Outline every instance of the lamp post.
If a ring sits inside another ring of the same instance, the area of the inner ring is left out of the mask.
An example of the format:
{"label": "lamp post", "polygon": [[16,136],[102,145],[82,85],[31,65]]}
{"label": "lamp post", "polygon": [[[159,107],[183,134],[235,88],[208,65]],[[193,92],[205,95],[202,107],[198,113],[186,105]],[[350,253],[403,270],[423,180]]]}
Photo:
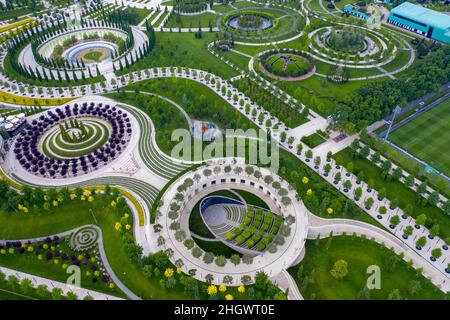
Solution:
{"label": "lamp post", "polygon": [[387,139],[390,132],[392,126],[394,122],[395,118],[397,115],[401,110],[400,106],[396,106],[393,112],[392,118],[390,123],[388,129],[384,138],[384,142],[386,142]]}

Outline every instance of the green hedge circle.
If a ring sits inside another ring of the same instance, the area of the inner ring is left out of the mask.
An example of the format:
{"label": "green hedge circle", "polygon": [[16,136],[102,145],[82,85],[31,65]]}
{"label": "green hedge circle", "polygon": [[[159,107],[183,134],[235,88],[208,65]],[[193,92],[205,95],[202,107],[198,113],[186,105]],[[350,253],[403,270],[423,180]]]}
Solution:
{"label": "green hedge circle", "polygon": [[[109,126],[106,122],[96,118],[83,118],[82,121],[86,129],[86,134],[82,141],[68,141],[64,138],[60,128],[51,129],[49,133],[43,136],[41,143],[42,143],[42,151],[45,156],[59,160],[64,159],[76,158],[88,154],[104,145],[108,141],[110,134],[110,130]],[[78,129],[70,129],[78,132]]]}

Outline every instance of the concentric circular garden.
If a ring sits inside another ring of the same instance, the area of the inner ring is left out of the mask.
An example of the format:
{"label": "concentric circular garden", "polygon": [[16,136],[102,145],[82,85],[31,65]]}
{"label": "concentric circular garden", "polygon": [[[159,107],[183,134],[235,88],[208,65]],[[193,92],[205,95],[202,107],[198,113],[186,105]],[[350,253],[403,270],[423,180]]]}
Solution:
{"label": "concentric circular garden", "polygon": [[120,109],[109,105],[90,103],[85,102],[81,105],[75,104],[73,106],[67,105],[63,108],[57,108],[53,111],[47,111],[45,115],[41,115],[27,124],[16,139],[13,149],[15,157],[23,168],[30,173],[43,177],[60,178],[74,177],[90,172],[106,165],[119,156],[126,148],[131,138],[132,131],[130,119],[127,114]]}
{"label": "concentric circular garden", "polygon": [[296,81],[305,79],[311,77],[315,71],[315,67],[308,53],[302,52],[298,50],[288,49],[283,49],[281,50],[271,50],[263,52],[258,55],[260,71],[272,78],[277,79],[291,81]]}
{"label": "concentric circular garden", "polygon": [[380,66],[388,63],[394,59],[397,49],[395,42],[388,38],[380,32],[357,26],[330,26],[317,29],[309,34],[311,40],[309,45],[312,55],[319,60],[336,66],[345,62],[345,66],[356,68],[372,68],[375,66]]}
{"label": "concentric circular garden", "polygon": [[42,137],[40,147],[43,154],[49,158],[60,159],[68,159],[89,154],[92,151],[100,148],[109,140],[111,129],[112,129],[108,122],[97,118],[82,117],[78,118],[74,118],[64,122],[47,131],[45,135]]}
{"label": "concentric circular garden", "polygon": [[299,23],[299,17],[292,12],[285,9],[269,7],[264,8],[258,7],[250,7],[252,8],[237,9],[226,14],[220,19],[220,29],[227,34],[239,39],[252,40],[271,39],[275,39],[292,34],[298,31]]}

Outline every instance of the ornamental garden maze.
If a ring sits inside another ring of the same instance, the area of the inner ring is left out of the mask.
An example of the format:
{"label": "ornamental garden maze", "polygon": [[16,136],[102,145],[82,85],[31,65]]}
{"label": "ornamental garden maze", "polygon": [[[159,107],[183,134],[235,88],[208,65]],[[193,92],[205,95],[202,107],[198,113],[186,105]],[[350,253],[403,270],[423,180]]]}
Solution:
{"label": "ornamental garden maze", "polygon": [[0,299],[109,300],[337,300],[444,300],[450,297],[450,158],[449,149],[450,81],[449,48],[450,18],[444,1],[406,2],[391,1],[263,0],[210,1],[202,0],[146,0],[28,1],[3,0],[0,10]]}

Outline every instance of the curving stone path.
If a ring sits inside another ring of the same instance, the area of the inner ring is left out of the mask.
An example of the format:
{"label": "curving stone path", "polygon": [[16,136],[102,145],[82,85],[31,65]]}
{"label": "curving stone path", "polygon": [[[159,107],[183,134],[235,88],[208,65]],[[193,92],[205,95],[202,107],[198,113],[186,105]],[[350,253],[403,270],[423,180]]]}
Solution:
{"label": "curving stone path", "polygon": [[[98,234],[97,242],[100,255],[105,268],[113,281],[130,299],[137,300],[141,299],[137,296],[126,287],[115,274],[109,263],[104,249],[101,229],[97,226],[91,224],[82,226],[60,233],[37,238],[25,239],[12,239],[0,241],[4,243],[8,241],[20,241],[24,242],[29,241],[40,241],[44,240],[48,237],[52,237],[57,236],[61,238],[72,235],[80,230],[88,227],[94,229]],[[79,287],[72,286],[51,280],[42,278],[41,277],[31,276],[36,279],[35,283],[42,284],[46,284],[50,287],[59,287],[65,292],[72,291],[76,293],[83,293],[97,299],[103,300],[104,299],[120,299],[91,290],[87,290]],[[20,272],[14,271],[16,273],[26,275],[26,278],[30,276]],[[1,266],[0,269],[4,269]]]}

